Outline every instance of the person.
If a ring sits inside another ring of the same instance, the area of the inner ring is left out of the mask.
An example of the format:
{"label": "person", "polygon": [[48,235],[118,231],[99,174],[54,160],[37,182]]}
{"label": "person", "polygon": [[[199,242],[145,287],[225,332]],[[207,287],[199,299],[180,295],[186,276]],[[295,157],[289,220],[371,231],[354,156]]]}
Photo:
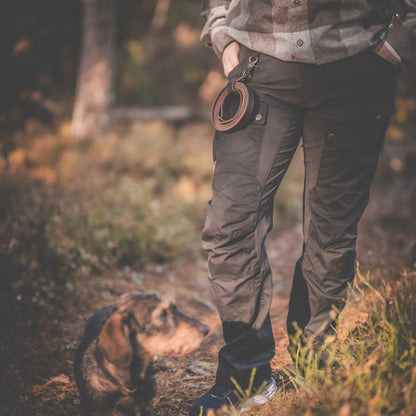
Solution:
{"label": "person", "polygon": [[[247,67],[248,62],[256,62],[249,85],[259,101],[257,112],[246,124],[234,130],[215,133],[213,148],[215,166],[212,182],[213,196],[207,205],[206,221],[202,233],[202,246],[208,253],[210,288],[221,319],[225,344],[220,350],[215,385],[195,402],[189,412],[189,416],[198,416],[232,403],[241,412],[247,406],[267,402],[277,390],[270,364],[275,348],[269,310],[272,298],[272,275],[265,248],[265,239],[272,226],[274,196],[301,140],[304,153],[305,175],[303,202],[303,251],[295,267],[287,317],[287,328],[290,338],[300,330],[302,345],[309,345],[310,352],[318,356],[319,364],[324,364],[325,356],[319,354],[326,338],[336,333],[336,324],[353,280],[358,222],[368,202],[370,188],[390,117],[393,113],[397,77],[402,67],[414,64],[416,47],[416,1],[362,0],[203,0],[202,15],[207,19],[201,37],[222,60],[224,72],[230,81],[238,79]],[[236,385],[253,392],[244,408]]]}

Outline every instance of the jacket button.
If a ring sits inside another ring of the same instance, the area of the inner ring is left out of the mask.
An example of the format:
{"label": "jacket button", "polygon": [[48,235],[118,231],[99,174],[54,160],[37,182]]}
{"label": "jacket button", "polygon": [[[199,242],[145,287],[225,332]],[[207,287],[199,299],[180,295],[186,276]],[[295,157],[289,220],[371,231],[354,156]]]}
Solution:
{"label": "jacket button", "polygon": [[300,48],[304,43],[302,39],[298,39],[297,44]]}
{"label": "jacket button", "polygon": [[261,113],[257,113],[259,114],[256,114],[255,119],[257,121],[261,121],[263,117]]}

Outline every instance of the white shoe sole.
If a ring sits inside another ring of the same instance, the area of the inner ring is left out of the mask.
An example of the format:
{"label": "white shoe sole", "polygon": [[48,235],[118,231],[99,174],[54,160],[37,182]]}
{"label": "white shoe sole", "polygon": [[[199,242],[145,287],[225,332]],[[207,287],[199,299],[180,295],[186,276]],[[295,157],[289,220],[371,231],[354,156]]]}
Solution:
{"label": "white shoe sole", "polygon": [[242,413],[257,405],[263,405],[270,401],[277,392],[277,387],[276,382],[272,377],[271,379],[262,391],[250,397],[239,405],[237,409],[238,413],[238,416],[242,415]]}

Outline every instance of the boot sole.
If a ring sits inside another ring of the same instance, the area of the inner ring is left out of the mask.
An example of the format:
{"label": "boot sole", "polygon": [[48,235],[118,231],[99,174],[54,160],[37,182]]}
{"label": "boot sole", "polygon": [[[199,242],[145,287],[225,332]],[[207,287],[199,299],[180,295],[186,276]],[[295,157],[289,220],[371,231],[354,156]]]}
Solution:
{"label": "boot sole", "polygon": [[242,413],[246,411],[255,406],[263,405],[270,401],[277,392],[277,387],[276,382],[272,377],[266,386],[262,391],[250,397],[238,406],[236,410],[238,411],[238,416],[242,415]]}

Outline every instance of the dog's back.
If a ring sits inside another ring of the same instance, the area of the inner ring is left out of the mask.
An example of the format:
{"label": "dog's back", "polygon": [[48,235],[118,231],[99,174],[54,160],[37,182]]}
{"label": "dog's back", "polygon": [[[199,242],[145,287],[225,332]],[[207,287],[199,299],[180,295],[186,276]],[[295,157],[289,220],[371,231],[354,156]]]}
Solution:
{"label": "dog's back", "polygon": [[89,398],[87,382],[88,378],[88,374],[97,371],[95,359],[90,355],[94,355],[95,345],[101,330],[103,323],[108,315],[112,308],[112,305],[102,308],[94,313],[87,321],[81,341],[75,353],[74,362],[74,376],[80,395],[80,399],[84,406],[88,408]]}
{"label": "dog's back", "polygon": [[101,330],[102,324],[104,320],[109,313],[112,307],[112,305],[102,308],[94,313],[87,321],[82,339],[75,353],[74,365],[76,373],[80,367],[80,363],[85,352],[88,347],[93,341],[97,339]]}

